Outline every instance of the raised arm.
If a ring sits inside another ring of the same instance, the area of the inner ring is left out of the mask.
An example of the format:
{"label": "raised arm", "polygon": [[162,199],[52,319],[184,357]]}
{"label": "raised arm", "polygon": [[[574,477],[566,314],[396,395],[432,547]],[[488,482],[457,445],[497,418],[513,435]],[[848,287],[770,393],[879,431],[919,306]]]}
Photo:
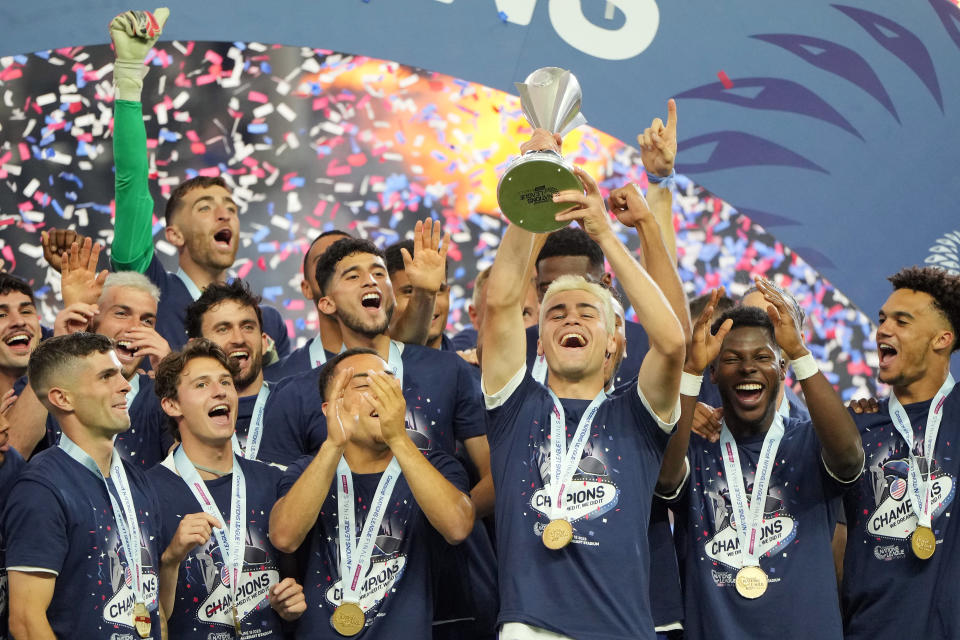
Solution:
{"label": "raised arm", "polygon": [[153,257],[152,225],[154,204],[149,192],[146,137],[141,104],[142,79],[146,69],[143,62],[158,38],[170,11],[162,7],[153,14],[146,11],[129,11],[114,18],[110,25],[110,33],[116,53],[114,76],[116,91],[114,130],[115,193],[115,230],[111,259],[115,269],[145,272]]}
{"label": "raised arm", "polygon": [[405,426],[406,403],[403,396],[400,381],[390,374],[368,371],[370,391],[367,396],[380,418],[382,436],[394,455],[417,503],[433,527],[450,544],[460,544],[473,530],[475,513],[473,504],[469,497],[458,489],[437,470],[423,455],[407,434]]}
{"label": "raised arm", "polygon": [[346,408],[343,402],[343,392],[353,373],[353,368],[346,367],[336,378],[331,401],[324,404],[324,413],[327,420],[327,437],[314,458],[287,493],[277,501],[270,514],[269,529],[270,540],[277,549],[285,553],[292,553],[298,549],[316,522],[331,485],[346,444],[355,428],[360,408],[355,404]]}
{"label": "raised arm", "polygon": [[[802,387],[814,428],[821,445],[823,461],[828,471],[837,479],[844,482],[855,480],[862,472],[865,458],[860,435],[851,415],[830,383],[818,369],[803,341],[802,333],[796,323],[783,296],[764,279],[758,277],[755,282],[768,304],[766,311],[774,325],[776,338],[785,356],[789,358]],[[798,369],[796,361],[802,359],[807,362]],[[811,371],[804,371],[804,366],[812,367]]]}
{"label": "raised arm", "polygon": [[584,185],[587,194],[571,191],[560,192],[553,197],[556,202],[567,202],[578,205],[575,209],[556,215],[557,220],[578,220],[585,230],[599,245],[649,337],[650,349],[644,359],[639,373],[638,386],[653,411],[662,419],[668,419],[676,405],[685,350],[685,336],[679,321],[659,288],[616,236],[596,182],[578,167],[577,173]]}
{"label": "raised arm", "polygon": [[[642,162],[649,178],[666,179],[673,173],[677,150],[677,113],[675,100],[671,99],[668,102],[668,118],[665,126],[660,118],[655,118],[638,138]],[[663,240],[673,263],[677,261],[676,239],[672,222],[672,193],[666,182],[656,183],[650,179],[647,194],[647,200],[659,226],[663,234]],[[656,279],[649,265],[645,264],[652,277]]]}
{"label": "raised arm", "polygon": [[[697,393],[690,389],[691,395],[680,392],[681,412],[676,429],[669,442],[664,454],[656,487],[656,494],[668,497],[675,496],[686,476],[686,459],[697,403]],[[684,367],[684,373],[699,377],[705,369],[716,357],[724,338],[732,325],[732,320],[727,320],[718,330],[716,335],[710,334],[710,325],[717,300],[723,293],[723,288],[712,291],[711,300],[697,320],[692,331],[691,344],[687,350]]]}
{"label": "raised arm", "polygon": [[[488,395],[502,390],[519,369],[526,366],[526,336],[523,318],[523,305],[534,264],[536,252],[545,239],[546,234],[536,234],[511,224],[504,234],[494,260],[486,286],[484,326],[482,344],[478,344],[482,375],[482,391]],[[521,152],[545,149],[551,149],[559,153],[561,142],[560,136],[541,129],[536,129],[531,139],[521,146]]]}
{"label": "raised arm", "polygon": [[403,312],[393,322],[390,332],[393,339],[405,343],[422,345],[426,344],[434,311],[436,297],[444,281],[446,266],[446,256],[450,241],[449,234],[443,234],[441,222],[428,219],[416,223],[414,239],[414,253],[412,257],[406,249],[401,249],[405,272],[413,289],[410,299]]}

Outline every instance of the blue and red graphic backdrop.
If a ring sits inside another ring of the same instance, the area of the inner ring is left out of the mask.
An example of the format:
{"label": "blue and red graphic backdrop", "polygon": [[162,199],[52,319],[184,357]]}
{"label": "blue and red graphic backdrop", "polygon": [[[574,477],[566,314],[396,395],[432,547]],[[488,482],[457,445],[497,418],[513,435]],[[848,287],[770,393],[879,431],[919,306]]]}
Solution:
{"label": "blue and red graphic backdrop", "polygon": [[[874,355],[869,322],[890,290],[884,277],[905,265],[930,263],[960,271],[960,185],[955,137],[960,89],[960,8],[947,0],[788,3],[763,6],[740,1],[708,5],[632,0],[438,0],[238,3],[215,0],[199,3],[176,0],[146,84],[145,109],[157,175],[154,196],[160,203],[172,184],[195,172],[225,172],[251,192],[242,219],[247,237],[236,267],[288,312],[292,332],[310,334],[310,311],[295,293],[297,263],[303,243],[324,227],[348,225],[385,243],[407,232],[418,215],[442,216],[456,233],[455,292],[465,292],[473,273],[489,261],[502,225],[478,194],[524,130],[515,101],[502,94],[534,68],[549,65],[570,68],[579,78],[591,127],[567,151],[592,168],[609,188],[629,178],[645,183],[631,146],[636,136],[676,96],[680,109],[680,169],[690,180],[681,181],[676,217],[683,275],[691,295],[721,283],[740,289],[752,273],[770,274],[796,294],[811,315],[810,336],[843,388],[873,390],[868,380]],[[40,0],[0,6],[0,173],[0,212],[3,258],[40,287],[56,285],[37,259],[35,232],[44,225],[73,224],[108,240],[111,200],[109,114],[111,99],[106,22],[128,6],[114,0],[86,3]],[[451,324],[460,324],[462,304],[455,302]],[[490,142],[501,131],[502,149]]]}

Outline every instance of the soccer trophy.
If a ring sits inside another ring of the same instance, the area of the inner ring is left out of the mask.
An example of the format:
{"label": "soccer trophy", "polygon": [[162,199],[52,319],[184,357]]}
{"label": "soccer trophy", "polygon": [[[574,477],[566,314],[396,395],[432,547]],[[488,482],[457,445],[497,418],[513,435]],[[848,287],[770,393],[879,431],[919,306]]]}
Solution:
{"label": "soccer trophy", "polygon": [[[503,213],[513,223],[531,232],[549,232],[566,226],[568,222],[557,222],[554,218],[556,214],[570,208],[569,203],[553,203],[552,196],[557,192],[567,190],[583,190],[582,184],[575,174],[573,167],[559,154],[551,150],[528,152],[512,161],[500,179],[497,191],[498,202]],[[580,112],[581,102],[581,90],[577,79],[570,71],[554,67],[545,67],[532,72],[523,83],[515,83],[520,97],[522,110],[530,126],[565,135],[587,121]]]}

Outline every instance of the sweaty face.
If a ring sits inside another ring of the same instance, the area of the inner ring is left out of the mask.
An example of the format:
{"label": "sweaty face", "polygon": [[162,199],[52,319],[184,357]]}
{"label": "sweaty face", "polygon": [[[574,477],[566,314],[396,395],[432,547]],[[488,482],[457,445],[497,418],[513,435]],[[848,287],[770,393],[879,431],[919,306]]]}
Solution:
{"label": "sweaty face", "polygon": [[201,330],[202,336],[216,343],[238,366],[240,371],[236,381],[236,387],[242,391],[257,379],[262,370],[262,364],[266,341],[258,320],[255,309],[233,300],[225,300],[209,309],[202,315]]}
{"label": "sweaty face", "polygon": [[11,291],[0,295],[0,369],[5,370],[18,377],[25,374],[30,355],[38,343],[41,335],[39,319],[35,305],[27,295],[17,291]]}
{"label": "sweaty face", "polygon": [[321,294],[319,286],[316,279],[316,264],[320,258],[333,243],[351,236],[346,235],[332,234],[316,241],[310,248],[305,261],[304,279],[301,285],[301,290],[304,296],[315,304],[320,300]]}
{"label": "sweaty face", "polygon": [[740,327],[730,331],[724,340],[719,354],[713,366],[712,377],[722,395],[725,415],[743,426],[752,427],[762,426],[772,418],[780,385],[784,377],[784,370],[779,349],[766,331],[758,327]]}
{"label": "sweaty face", "polygon": [[178,381],[176,398],[167,398],[162,402],[164,411],[175,418],[184,418],[179,422],[181,438],[192,438],[210,444],[217,445],[229,440],[234,432],[238,402],[237,392],[229,371],[216,359],[208,357],[198,357],[187,362]]}
{"label": "sweaty face", "polygon": [[112,350],[106,353],[94,353],[86,357],[73,375],[60,386],[68,392],[72,403],[75,417],[89,429],[112,434],[122,433],[130,427],[130,421],[126,404],[126,396],[132,387],[122,375],[122,367],[116,353]]}
{"label": "sweaty face", "polygon": [[933,299],[929,294],[908,289],[898,289],[891,294],[879,312],[876,339],[879,357],[878,380],[895,387],[904,387],[924,377],[931,363],[936,338],[945,330],[949,330],[949,324],[943,316],[933,305]]}
{"label": "sweaty face", "polygon": [[131,346],[131,339],[128,335],[129,330],[136,327],[146,327],[154,330],[156,325],[157,303],[151,295],[144,291],[131,287],[111,287],[105,291],[99,303],[99,313],[92,319],[91,328],[96,332],[113,339],[116,343],[116,352],[122,367],[123,376],[129,380],[133,376],[145,356],[135,356],[135,351]]}
{"label": "sweaty face", "polygon": [[179,229],[183,237],[183,243],[191,259],[198,265],[213,269],[226,269],[233,265],[239,244],[238,219],[238,209],[228,190],[218,186],[192,188],[184,197],[181,206],[175,215],[171,225]]}
{"label": "sweaty face", "polygon": [[563,275],[580,275],[589,281],[599,283],[605,277],[602,269],[591,268],[587,256],[555,256],[540,260],[537,264],[536,286],[538,298],[542,302],[544,295],[552,282]]}
{"label": "sweaty face", "polygon": [[341,259],[329,283],[327,292],[318,305],[321,311],[328,313],[334,313],[346,328],[358,334],[371,338],[386,332],[395,307],[395,303],[392,286],[382,259],[377,255],[366,253],[355,253]]}
{"label": "sweaty face", "polygon": [[545,355],[549,370],[573,381],[592,374],[603,368],[607,352],[613,352],[615,348],[615,337],[607,333],[601,303],[592,293],[581,290],[569,290],[554,294],[543,303],[547,309],[540,327],[539,351]]}
{"label": "sweaty face", "polygon": [[[353,374],[344,391],[342,405],[345,409],[341,419],[347,420],[351,408],[356,406],[359,410],[359,419],[352,440],[370,446],[377,448],[384,446],[384,440],[380,426],[379,416],[374,407],[364,396],[365,393],[372,393],[368,378],[367,371],[383,372],[389,370],[386,362],[378,356],[371,354],[359,354],[345,359],[339,363],[337,369],[338,373],[347,368],[353,368]],[[328,413],[334,409],[328,402],[327,407]],[[330,403],[335,399],[330,398]]]}

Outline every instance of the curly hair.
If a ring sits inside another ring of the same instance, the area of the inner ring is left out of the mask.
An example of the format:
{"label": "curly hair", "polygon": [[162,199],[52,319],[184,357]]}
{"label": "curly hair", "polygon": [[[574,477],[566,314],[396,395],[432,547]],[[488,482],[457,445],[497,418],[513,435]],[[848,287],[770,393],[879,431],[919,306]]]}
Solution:
{"label": "curly hair", "polygon": [[895,290],[908,289],[925,293],[931,296],[934,306],[948,321],[954,333],[954,339],[951,352],[960,350],[960,336],[957,331],[960,327],[960,276],[937,267],[922,267],[915,266],[904,268],[888,278]]}
{"label": "curly hair", "polygon": [[189,338],[202,338],[202,326],[204,314],[225,301],[232,301],[243,307],[252,307],[255,311],[258,323],[262,329],[263,323],[260,305],[261,297],[253,293],[247,283],[240,279],[236,279],[230,284],[213,283],[208,285],[199,298],[186,308],[185,329]]}
{"label": "curly hair", "polygon": [[337,241],[328,248],[317,262],[316,267],[316,278],[321,294],[325,295],[339,263],[343,259],[351,255],[365,253],[377,256],[385,261],[385,253],[369,240],[349,237]]}

